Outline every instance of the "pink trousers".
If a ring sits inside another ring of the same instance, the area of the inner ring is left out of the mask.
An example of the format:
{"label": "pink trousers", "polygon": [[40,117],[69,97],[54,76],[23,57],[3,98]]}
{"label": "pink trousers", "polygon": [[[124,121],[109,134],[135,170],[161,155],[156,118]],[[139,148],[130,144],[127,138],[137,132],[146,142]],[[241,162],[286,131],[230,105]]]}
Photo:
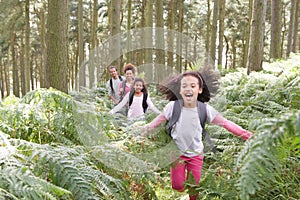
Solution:
{"label": "pink trousers", "polygon": [[[170,171],[171,175],[171,178],[172,188],[179,191],[183,191],[184,189],[184,182],[188,179],[190,184],[191,183],[195,185],[198,185],[200,181],[202,167],[203,161],[204,156],[197,155],[199,156],[191,157],[191,158],[184,156],[180,156],[180,158],[172,164]],[[198,195],[199,194],[192,194],[194,195],[190,195],[190,200],[196,200]],[[190,174],[191,172],[194,179],[194,180],[189,180]]]}

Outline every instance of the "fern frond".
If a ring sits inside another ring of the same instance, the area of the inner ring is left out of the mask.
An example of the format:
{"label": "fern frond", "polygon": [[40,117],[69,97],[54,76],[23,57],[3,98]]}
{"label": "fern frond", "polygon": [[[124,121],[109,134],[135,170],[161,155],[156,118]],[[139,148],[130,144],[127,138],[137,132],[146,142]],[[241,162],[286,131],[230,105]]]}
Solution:
{"label": "fern frond", "polygon": [[[44,150],[37,151],[31,155],[34,160],[38,161],[35,165],[35,171],[39,171],[40,175],[46,173],[53,183],[59,186],[67,189],[72,192],[74,199],[86,199],[106,197],[112,197],[117,199],[122,198],[128,194],[123,182],[119,179],[114,178],[104,173],[93,167],[91,157],[86,153],[86,149],[82,147],[76,147],[68,148],[61,146],[59,146],[54,149],[48,148]],[[40,166],[44,166],[41,170]]]}
{"label": "fern frond", "polygon": [[125,186],[123,181],[120,180],[101,172],[100,170],[92,168],[93,167],[89,167],[84,169],[86,172],[86,174],[89,174],[89,177],[85,177],[90,181],[88,182],[92,182],[96,190],[101,194],[106,197],[113,197],[116,199],[130,199],[130,194]]}
{"label": "fern frond", "polygon": [[18,198],[7,190],[0,187],[0,200],[8,200],[6,199],[14,200],[18,200]]}
{"label": "fern frond", "polygon": [[30,199],[55,199],[58,197],[70,197],[71,193],[64,189],[35,176],[33,174],[29,169],[24,167],[20,168],[16,168],[15,166],[10,167],[8,166],[3,168],[0,173],[1,179],[2,184],[6,184],[10,185],[9,190],[14,196],[23,197]]}
{"label": "fern frond", "polygon": [[[258,133],[254,138],[249,141],[240,155],[236,165],[240,168],[239,173],[241,176],[237,184],[238,187],[241,192],[240,197],[243,199],[249,199],[251,195],[255,195],[261,191],[270,190],[275,183],[283,185],[287,183],[291,183],[296,185],[299,184],[299,179],[291,179],[291,176],[285,176],[284,171],[293,166],[290,166],[287,161],[289,157],[295,157],[299,159],[300,156],[297,150],[300,146],[299,138],[300,136],[300,110],[294,114],[287,114],[279,119],[263,123],[257,130]],[[277,192],[282,193],[285,188],[281,187]],[[286,146],[285,150],[283,155],[281,146]],[[269,197],[276,194],[269,194]],[[287,196],[291,196],[290,192]],[[295,143],[292,141],[299,141]],[[298,172],[296,171],[291,174]]]}

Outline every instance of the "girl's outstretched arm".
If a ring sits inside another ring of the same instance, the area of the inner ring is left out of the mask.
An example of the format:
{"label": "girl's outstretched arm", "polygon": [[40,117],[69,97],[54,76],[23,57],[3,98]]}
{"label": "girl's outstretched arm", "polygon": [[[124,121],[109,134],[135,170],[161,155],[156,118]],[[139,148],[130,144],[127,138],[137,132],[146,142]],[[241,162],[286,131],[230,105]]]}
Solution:
{"label": "girl's outstretched arm", "polygon": [[233,122],[225,118],[220,114],[218,114],[214,119],[212,122],[212,123],[223,127],[235,135],[242,138],[244,140],[246,140],[251,137],[251,133],[241,127]]}
{"label": "girl's outstretched arm", "polygon": [[163,113],[160,113],[156,118],[152,120],[153,121],[149,123],[144,126],[142,135],[145,136],[149,134],[149,132],[167,120]]}
{"label": "girl's outstretched arm", "polygon": [[147,104],[149,108],[150,109],[157,114],[160,114],[161,113],[153,103],[151,100],[151,99],[149,95],[146,101],[147,101]]}
{"label": "girl's outstretched arm", "polygon": [[119,104],[115,106],[112,110],[109,111],[109,114],[114,114],[119,111],[126,105],[129,100],[129,93],[127,93]]}

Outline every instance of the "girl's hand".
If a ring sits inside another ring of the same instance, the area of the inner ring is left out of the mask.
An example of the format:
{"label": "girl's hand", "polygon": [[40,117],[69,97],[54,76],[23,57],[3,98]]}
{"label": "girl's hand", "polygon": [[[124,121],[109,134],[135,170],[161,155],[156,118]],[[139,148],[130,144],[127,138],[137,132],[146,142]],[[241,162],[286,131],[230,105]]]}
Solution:
{"label": "girl's hand", "polygon": [[147,126],[149,125],[146,125],[142,127],[142,132],[141,136],[143,137],[147,137],[149,135],[150,131],[149,127]]}
{"label": "girl's hand", "polygon": [[118,104],[119,102],[118,98],[117,100],[116,98],[114,101],[115,104]]}

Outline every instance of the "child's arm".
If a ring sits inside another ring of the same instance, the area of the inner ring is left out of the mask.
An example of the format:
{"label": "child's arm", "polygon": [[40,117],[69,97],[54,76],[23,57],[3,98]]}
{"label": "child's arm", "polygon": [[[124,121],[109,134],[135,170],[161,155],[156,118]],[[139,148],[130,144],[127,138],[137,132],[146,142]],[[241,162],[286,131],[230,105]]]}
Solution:
{"label": "child's arm", "polygon": [[129,100],[129,93],[127,93],[119,104],[115,106],[112,110],[109,111],[109,114],[114,114],[122,109],[126,104]]}
{"label": "child's arm", "polygon": [[157,114],[160,114],[161,113],[156,107],[153,103],[150,98],[150,96],[148,96],[147,100],[147,104],[149,108],[150,109]]}
{"label": "child's arm", "polygon": [[214,119],[212,122],[212,123],[223,127],[235,135],[242,138],[243,140],[247,140],[251,135],[251,133],[241,127],[233,122],[222,117],[222,115],[218,114]]}
{"label": "child's arm", "polygon": [[151,123],[145,125],[143,129],[144,129],[143,132],[143,134],[141,135],[145,136],[152,130],[158,126],[162,123],[166,121],[167,120],[163,113],[160,113],[156,118],[151,121],[153,122],[149,122]]}

